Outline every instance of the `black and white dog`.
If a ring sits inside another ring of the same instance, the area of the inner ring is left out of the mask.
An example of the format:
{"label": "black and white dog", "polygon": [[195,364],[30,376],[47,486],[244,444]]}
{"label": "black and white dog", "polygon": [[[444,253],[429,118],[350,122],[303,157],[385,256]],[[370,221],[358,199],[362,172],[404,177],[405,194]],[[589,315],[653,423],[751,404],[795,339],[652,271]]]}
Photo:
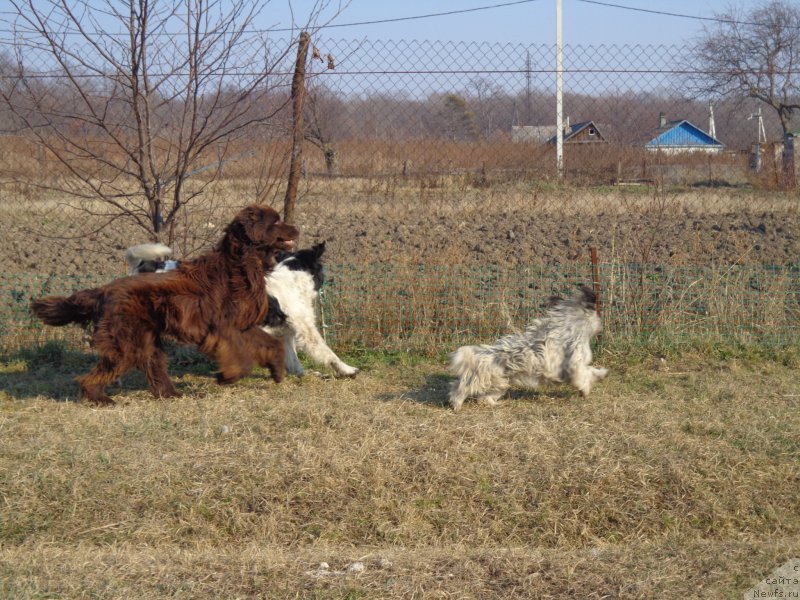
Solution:
{"label": "black and white dog", "polygon": [[454,410],[459,410],[466,398],[476,398],[493,406],[511,386],[536,388],[542,380],[570,383],[587,396],[595,382],[608,376],[607,369],[593,367],[590,341],[603,328],[597,312],[595,292],[587,287],[582,287],[580,294],[566,300],[558,297],[552,298],[546,317],[534,320],[523,333],[506,335],[490,345],[464,345],[450,355],[449,369],[458,379],[452,382],[449,403]]}
{"label": "black and white dog", "polygon": [[[325,243],[321,242],[311,248],[281,255],[278,263],[265,279],[269,303],[269,311],[262,328],[268,333],[281,340],[284,344],[287,373],[304,376],[304,370],[297,356],[297,348],[303,351],[315,362],[332,368],[338,376],[354,377],[360,370],[345,363],[330,349],[317,329],[315,302],[324,281],[324,271],[321,258],[325,250]],[[146,272],[161,272],[175,269],[179,263],[170,259],[173,250],[164,244],[153,243],[133,246],[124,253],[129,275]]]}

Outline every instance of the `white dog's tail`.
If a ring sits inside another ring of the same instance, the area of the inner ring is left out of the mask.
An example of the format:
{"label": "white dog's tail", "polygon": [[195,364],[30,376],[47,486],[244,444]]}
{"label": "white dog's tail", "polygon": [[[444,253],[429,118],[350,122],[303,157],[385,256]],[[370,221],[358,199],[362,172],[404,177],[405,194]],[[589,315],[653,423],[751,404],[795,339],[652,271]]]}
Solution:
{"label": "white dog's tail", "polygon": [[479,347],[467,345],[460,347],[449,355],[449,362],[448,367],[451,373],[457,377],[459,377],[466,371],[470,370],[477,362],[476,351]]}
{"label": "white dog's tail", "polygon": [[125,258],[128,268],[128,274],[133,275],[139,272],[142,264],[149,261],[154,262],[163,262],[170,258],[172,254],[172,248],[161,243],[145,243],[128,248],[125,254]]}

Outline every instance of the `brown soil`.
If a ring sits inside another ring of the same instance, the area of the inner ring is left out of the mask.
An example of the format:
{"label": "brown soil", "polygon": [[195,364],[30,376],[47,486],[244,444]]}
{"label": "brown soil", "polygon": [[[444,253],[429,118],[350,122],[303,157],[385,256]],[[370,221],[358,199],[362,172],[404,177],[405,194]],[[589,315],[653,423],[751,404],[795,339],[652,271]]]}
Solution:
{"label": "brown soil", "polygon": [[[784,265],[797,263],[800,252],[800,215],[796,210],[696,213],[683,209],[660,215],[641,212],[575,212],[571,215],[525,209],[452,211],[447,214],[390,211],[375,207],[363,214],[356,210],[340,211],[307,210],[298,213],[296,222],[302,231],[300,245],[304,247],[325,239],[327,245],[326,261],[330,264],[357,264],[383,262],[424,262],[442,264],[490,264],[509,267],[534,264],[561,264],[573,261],[588,261],[591,247],[597,247],[600,262],[641,262],[680,265],[751,263]],[[144,241],[141,230],[117,224],[90,235],[66,239],[44,234],[30,227],[10,227],[0,253],[0,274],[52,273],[62,276],[112,276],[124,274],[123,254],[126,247]],[[208,240],[218,239],[222,232],[223,219],[218,226],[207,225]],[[176,244],[177,258],[191,254],[183,244]],[[77,224],[65,227],[77,233]]]}
{"label": "brown soil", "polygon": [[467,263],[509,266],[589,260],[591,248],[596,246],[601,262],[651,262],[681,265],[740,263],[784,264],[797,262],[800,255],[800,218],[797,214],[749,213],[670,217],[657,220],[641,214],[573,215],[567,218],[550,214],[528,214],[518,211],[487,214],[467,219],[441,216],[433,219],[423,218],[401,221],[380,217],[368,219],[356,216],[334,221],[327,218],[306,218],[300,225],[306,242],[326,239],[330,245],[329,260],[342,263],[372,261],[415,260],[440,263]]}

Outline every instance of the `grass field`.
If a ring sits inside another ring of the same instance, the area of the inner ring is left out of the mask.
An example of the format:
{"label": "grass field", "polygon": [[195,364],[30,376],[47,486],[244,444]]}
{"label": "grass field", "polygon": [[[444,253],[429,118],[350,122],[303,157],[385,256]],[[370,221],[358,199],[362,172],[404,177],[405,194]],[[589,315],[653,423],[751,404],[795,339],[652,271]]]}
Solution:
{"label": "grass field", "polygon": [[7,359],[0,369],[0,433],[3,439],[0,468],[0,598],[737,598],[779,565],[800,554],[800,391],[797,355],[719,357],[690,354],[662,357],[601,351],[596,362],[612,371],[586,400],[567,387],[551,386],[536,392],[516,391],[494,408],[468,403],[459,414],[446,409],[448,378],[442,360],[405,355],[347,355],[347,361],[364,369],[356,379],[291,378],[277,387],[259,374],[227,389],[212,384],[207,365],[180,354],[171,369],[185,397],[169,401],[153,401],[136,373],[114,391],[117,407],[99,410],[72,402],[76,390],[71,378],[86,369],[92,358],[52,345]]}
{"label": "grass field", "polygon": [[[75,376],[87,371],[95,359],[79,351],[81,331],[33,328],[27,310],[29,300],[80,278],[117,276],[123,249],[138,237],[132,225],[100,228],[88,215],[24,188],[0,209],[14,226],[0,255],[4,290],[0,368],[0,599],[257,598],[271,599],[742,598],[743,592],[800,552],[800,417],[796,201],[793,196],[724,189],[662,194],[636,187],[584,192],[537,182],[479,184],[470,173],[462,177],[330,179],[308,182],[296,214],[306,242],[328,240],[331,281],[322,300],[327,333],[347,362],[364,369],[356,379],[290,378],[278,387],[259,374],[227,389],[212,384],[211,367],[189,351],[174,351],[171,370],[185,397],[165,402],[150,398],[141,374],[130,374],[113,393],[119,405],[103,411],[75,403]],[[489,340],[496,331],[523,325],[550,293],[560,293],[592,277],[588,248],[598,246],[606,328],[597,362],[612,371],[587,400],[565,386],[514,392],[494,408],[469,403],[458,415],[448,409],[444,353],[463,339]],[[184,225],[183,253],[198,240],[217,236],[228,206],[253,196],[250,182],[233,181]]]}

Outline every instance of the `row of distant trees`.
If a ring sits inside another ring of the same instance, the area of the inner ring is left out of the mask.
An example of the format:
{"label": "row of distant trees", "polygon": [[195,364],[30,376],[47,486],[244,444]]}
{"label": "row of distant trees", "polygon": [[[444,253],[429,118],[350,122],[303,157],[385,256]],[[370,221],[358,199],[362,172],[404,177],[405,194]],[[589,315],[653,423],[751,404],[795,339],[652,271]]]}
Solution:
{"label": "row of distant trees", "polygon": [[[548,92],[521,93],[512,94],[497,88],[491,95],[480,98],[468,90],[433,94],[422,100],[379,94],[353,98],[317,84],[309,93],[309,121],[312,125],[311,135],[329,144],[352,139],[405,139],[430,137],[461,141],[497,141],[509,139],[513,125],[555,125],[555,95]],[[661,93],[644,92],[616,95],[608,93],[595,95],[568,93],[564,96],[565,113],[573,124],[580,121],[594,121],[610,143],[635,144],[649,140],[648,135],[659,126],[659,114],[664,113],[670,120],[685,119],[706,130],[709,124],[710,102],[676,95],[665,90]],[[731,150],[745,150],[758,139],[758,123],[750,118],[757,110],[758,103],[751,99],[720,99],[712,104],[717,136]],[[769,140],[783,140],[782,127],[777,115],[764,112],[764,124]],[[531,106],[525,113],[530,116],[524,120],[520,116],[522,106]]]}
{"label": "row of distant trees", "polygon": [[[402,140],[429,138],[454,141],[487,142],[508,141],[514,125],[549,125],[554,129],[555,95],[549,92],[511,93],[494,86],[490,94],[476,95],[471,88],[448,93],[438,92],[421,99],[379,92],[360,97],[329,87],[321,81],[312,81],[306,95],[305,118],[307,141],[324,152],[335,149],[340,142],[369,139]],[[720,99],[713,103],[677,95],[665,90],[661,92],[630,92],[622,94],[565,94],[565,113],[572,123],[594,120],[608,142],[632,146],[650,140],[662,112],[669,119],[686,119],[706,130],[712,108],[718,137],[731,151],[748,150],[759,134],[758,121],[754,120],[759,104],[755,99]],[[25,132],[31,124],[42,121],[44,100],[58,104],[58,113],[49,110],[47,134],[54,130],[67,133],[76,144],[88,138],[95,140],[107,133],[102,123],[86,121],[78,122],[75,118],[82,108],[83,98],[72,89],[68,81],[53,79],[39,83],[36,102],[21,90],[10,90],[6,105],[0,104],[0,132]],[[289,86],[285,83],[249,96],[251,101],[240,105],[237,114],[228,114],[228,129],[221,132],[216,142],[231,140],[245,134],[251,139],[286,138],[292,127]],[[782,141],[784,133],[777,113],[764,111],[763,118],[767,140]],[[168,119],[180,116],[180,101],[173,100],[160,105],[158,113]],[[117,119],[135,122],[137,117],[119,105]],[[232,90],[218,97],[218,104],[238,99]],[[8,72],[8,61],[0,58],[0,72]],[[217,165],[221,155],[215,154],[209,161]],[[521,107],[526,107],[527,120],[521,117]],[[235,128],[247,130],[240,135]]]}
{"label": "row of distant trees", "polygon": [[[279,46],[255,25],[266,5],[258,0],[102,0],[9,0],[14,11],[8,22],[14,38],[12,52],[0,60],[0,117],[4,131],[35,139],[72,175],[58,184],[77,209],[86,206],[85,198],[100,200],[109,219],[124,218],[138,223],[154,240],[163,238],[183,212],[204,199],[204,192],[234,156],[236,144],[247,136],[290,137],[293,126],[289,72],[285,70],[296,44],[296,37]],[[681,94],[631,93],[620,96],[574,92],[566,98],[567,114],[574,120],[593,119],[614,142],[633,143],[657,126],[659,112],[706,126],[709,103],[714,103],[718,137],[731,148],[743,148],[756,139],[756,122],[748,132],[746,117],[762,107],[771,136],[782,138],[791,130],[800,107],[800,72],[795,62],[800,54],[800,6],[791,0],[769,0],[746,12],[726,11],[709,26],[691,49],[693,66]],[[309,81],[302,135],[323,152],[329,169],[334,169],[338,143],[353,137],[380,137],[391,139],[429,135],[455,140],[493,140],[508,134],[513,124],[551,124],[554,114],[552,93],[539,91],[507,92],[487,78],[476,77],[462,90],[434,93],[423,99],[387,94],[347,95],[320,79]],[[298,29],[312,31],[311,61],[325,62],[312,39],[329,0],[317,0]],[[33,70],[31,57],[46,57],[47,69]],[[201,185],[185,185],[201,169],[206,174]],[[324,69],[335,69],[333,57],[329,57]]]}

